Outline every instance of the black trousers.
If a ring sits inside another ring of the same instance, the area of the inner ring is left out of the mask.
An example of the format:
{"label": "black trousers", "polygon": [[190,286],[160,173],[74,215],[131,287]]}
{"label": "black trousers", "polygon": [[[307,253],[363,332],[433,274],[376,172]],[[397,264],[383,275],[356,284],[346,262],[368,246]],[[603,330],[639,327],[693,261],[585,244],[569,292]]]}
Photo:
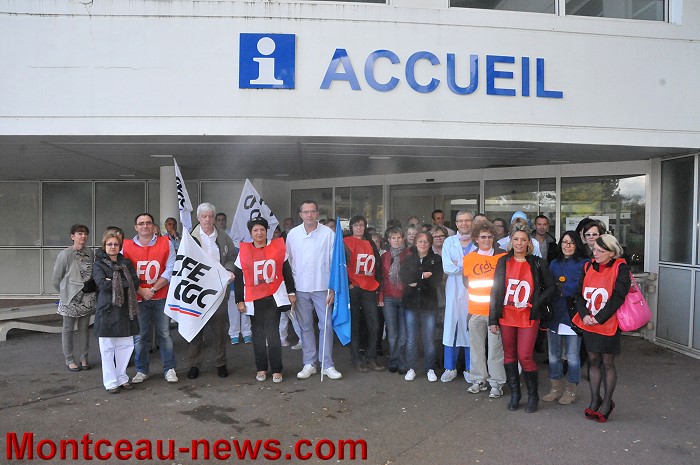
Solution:
{"label": "black trousers", "polygon": [[[364,290],[356,286],[350,290],[351,322],[351,358],[354,365],[366,361],[378,359],[376,350],[378,338],[378,321],[377,292]],[[367,349],[365,353],[365,361],[360,356],[361,342],[366,335]],[[363,328],[361,323],[363,319],[366,324]],[[363,334],[363,329],[367,333]]]}
{"label": "black trousers", "polygon": [[252,337],[255,362],[257,371],[267,371],[269,367],[273,373],[282,373],[283,368],[281,343],[279,334],[280,310],[277,306],[273,297],[271,296],[254,301],[254,315],[250,316],[251,321]]}

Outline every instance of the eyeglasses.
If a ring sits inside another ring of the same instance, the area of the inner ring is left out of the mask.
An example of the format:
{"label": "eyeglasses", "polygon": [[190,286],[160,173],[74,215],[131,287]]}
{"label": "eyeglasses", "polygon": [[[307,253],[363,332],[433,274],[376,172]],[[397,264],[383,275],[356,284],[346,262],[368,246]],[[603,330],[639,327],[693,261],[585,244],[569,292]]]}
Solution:
{"label": "eyeglasses", "polygon": [[602,249],[600,249],[596,247],[595,246],[592,250],[592,253],[595,254],[602,254],[610,251]]}
{"label": "eyeglasses", "polygon": [[138,226],[148,226],[153,225],[153,222],[149,221],[145,221],[147,222],[139,222],[135,224]]}
{"label": "eyeglasses", "polygon": [[492,235],[485,235],[483,236],[479,236],[479,239],[484,240],[491,240],[495,237]]}
{"label": "eyeglasses", "polygon": [[313,214],[318,213],[318,210],[306,210],[299,212],[303,215],[309,215]]}
{"label": "eyeglasses", "polygon": [[568,241],[562,241],[561,244],[563,246],[574,246],[575,244],[574,242]]}
{"label": "eyeglasses", "polygon": [[444,239],[447,237],[444,235],[435,235],[434,234],[433,239]]}
{"label": "eyeglasses", "polygon": [[601,235],[598,233],[585,233],[584,236],[587,237],[598,237]]}
{"label": "eyeglasses", "polygon": [[120,247],[120,244],[118,243],[113,243],[109,242],[111,243],[107,243],[106,242],[105,247]]}

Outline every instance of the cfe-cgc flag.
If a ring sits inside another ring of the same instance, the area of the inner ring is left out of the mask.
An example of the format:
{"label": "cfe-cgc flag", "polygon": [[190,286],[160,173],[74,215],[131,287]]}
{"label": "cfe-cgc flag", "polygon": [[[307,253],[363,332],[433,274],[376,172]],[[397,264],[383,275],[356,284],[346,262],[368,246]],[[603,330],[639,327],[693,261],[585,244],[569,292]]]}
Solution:
{"label": "cfe-cgc flag", "polygon": [[183,230],[186,229],[191,232],[192,228],[191,213],[193,209],[185,183],[175,158],[173,158],[176,179],[176,183],[178,202],[178,207],[180,214],[180,220],[183,226]]}
{"label": "cfe-cgc flag", "polygon": [[194,240],[187,229],[183,229],[182,241],[178,250],[171,278],[164,313],[179,323],[179,333],[189,342],[194,338],[212,316],[228,293],[228,282],[230,274],[219,262],[212,259]]}
{"label": "cfe-cgc flag", "polygon": [[259,218],[264,218],[268,221],[269,227],[267,234],[267,239],[271,241],[275,229],[279,223],[275,216],[265,202],[260,196],[248,179],[246,180],[243,191],[239,200],[231,228],[230,235],[235,245],[240,248],[240,242],[253,242],[247,227],[247,222],[252,219]]}

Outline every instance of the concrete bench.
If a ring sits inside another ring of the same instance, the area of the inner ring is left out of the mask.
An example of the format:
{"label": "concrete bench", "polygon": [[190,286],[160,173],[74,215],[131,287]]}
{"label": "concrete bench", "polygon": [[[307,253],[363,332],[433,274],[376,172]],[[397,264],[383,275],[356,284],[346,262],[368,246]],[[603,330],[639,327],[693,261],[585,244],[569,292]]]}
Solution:
{"label": "concrete bench", "polygon": [[[8,332],[13,329],[21,329],[40,332],[51,333],[61,333],[62,329],[62,318],[55,321],[48,321],[44,322],[34,321],[27,321],[28,318],[56,315],[57,307],[56,303],[0,309],[0,342],[6,341]],[[94,315],[91,315],[90,324],[94,323]]]}

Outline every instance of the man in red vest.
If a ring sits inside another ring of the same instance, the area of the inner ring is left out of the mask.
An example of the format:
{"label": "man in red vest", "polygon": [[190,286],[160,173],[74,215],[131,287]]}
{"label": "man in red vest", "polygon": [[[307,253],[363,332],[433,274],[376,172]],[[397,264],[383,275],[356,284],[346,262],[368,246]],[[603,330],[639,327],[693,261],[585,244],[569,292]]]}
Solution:
{"label": "man in red vest", "polygon": [[171,383],[178,383],[172,338],[170,332],[170,319],[164,312],[169,283],[175,261],[175,250],[168,236],[155,235],[154,217],[148,213],[143,213],[136,216],[135,223],[136,236],[130,240],[123,240],[123,255],[134,263],[139,279],[139,286],[137,293],[139,304],[139,319],[140,334],[135,339],[135,363],[137,372],[131,383],[142,383],[149,375],[150,326],[154,324],[163,366],[163,373],[166,380]]}

